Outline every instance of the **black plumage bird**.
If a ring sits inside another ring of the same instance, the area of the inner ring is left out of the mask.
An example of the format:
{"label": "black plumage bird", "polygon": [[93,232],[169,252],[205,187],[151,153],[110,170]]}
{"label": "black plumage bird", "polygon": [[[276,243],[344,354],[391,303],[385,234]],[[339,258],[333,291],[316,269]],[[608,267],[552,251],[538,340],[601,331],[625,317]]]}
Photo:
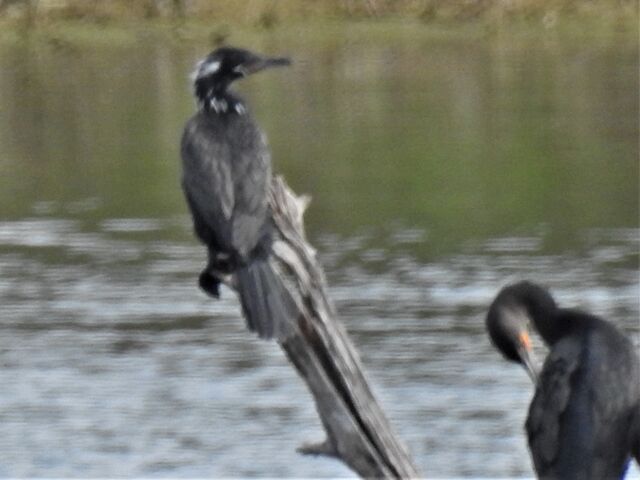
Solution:
{"label": "black plumage bird", "polygon": [[555,479],[617,479],[623,477],[632,454],[640,463],[640,361],[632,342],[611,324],[597,317],[578,310],[559,308],[547,290],[531,282],[520,282],[504,288],[492,303],[486,318],[487,327],[494,345],[507,358],[532,370],[531,362],[521,344],[531,322],[550,349],[538,380],[526,423],[529,446],[535,468],[540,478]]}
{"label": "black plumage bird", "polygon": [[181,146],[183,190],[193,218],[195,234],[208,248],[208,264],[199,277],[199,285],[212,296],[219,297],[220,276],[234,273],[239,296],[249,328],[264,338],[279,336],[285,321],[293,314],[294,304],[279,276],[275,274],[268,262],[273,238],[273,223],[267,199],[271,178],[271,160],[266,138],[254,121],[245,102],[228,88],[233,81],[267,68],[289,64],[289,59],[265,57],[242,49],[226,47],[214,51],[198,64],[193,78],[198,110],[188,121],[183,132]]}

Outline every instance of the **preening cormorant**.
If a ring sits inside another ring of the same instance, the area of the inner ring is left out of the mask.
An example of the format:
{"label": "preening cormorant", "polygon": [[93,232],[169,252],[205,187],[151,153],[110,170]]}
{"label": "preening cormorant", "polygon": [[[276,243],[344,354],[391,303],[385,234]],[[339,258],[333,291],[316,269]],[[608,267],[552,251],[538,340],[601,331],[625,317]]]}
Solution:
{"label": "preening cormorant", "polygon": [[494,346],[508,359],[522,364],[528,370],[532,369],[526,350],[519,341],[526,333],[530,322],[550,349],[537,382],[535,394],[530,406],[526,425],[529,447],[536,471],[540,478],[569,480],[618,479],[624,476],[631,454],[640,462],[640,361],[633,343],[610,323],[600,318],[578,310],[559,308],[550,293],[538,284],[521,282],[503,288],[490,307],[485,321]]}
{"label": "preening cormorant", "polygon": [[285,320],[293,310],[293,302],[286,289],[268,263],[272,243],[273,223],[267,200],[271,179],[271,159],[265,136],[256,125],[245,102],[228,88],[233,81],[269,67],[289,65],[289,59],[267,57],[243,49],[224,47],[212,52],[197,65],[193,78],[198,110],[186,123],[181,141],[182,173],[182,186],[193,219],[195,234],[208,248],[208,264],[199,277],[199,285],[212,296],[219,297],[220,276],[234,273],[239,297],[250,329],[257,332],[261,338],[269,338],[280,334]]}

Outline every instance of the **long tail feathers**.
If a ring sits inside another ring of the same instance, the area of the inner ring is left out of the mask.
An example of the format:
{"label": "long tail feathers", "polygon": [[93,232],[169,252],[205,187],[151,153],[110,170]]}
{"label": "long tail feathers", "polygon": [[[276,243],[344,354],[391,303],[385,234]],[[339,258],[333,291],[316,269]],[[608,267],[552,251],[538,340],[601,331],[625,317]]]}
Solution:
{"label": "long tail feathers", "polygon": [[273,270],[266,259],[254,259],[251,263],[236,271],[238,282],[238,293],[249,329],[258,333],[261,338],[284,338],[290,330],[290,326],[295,319],[297,308],[295,303],[282,280]]}

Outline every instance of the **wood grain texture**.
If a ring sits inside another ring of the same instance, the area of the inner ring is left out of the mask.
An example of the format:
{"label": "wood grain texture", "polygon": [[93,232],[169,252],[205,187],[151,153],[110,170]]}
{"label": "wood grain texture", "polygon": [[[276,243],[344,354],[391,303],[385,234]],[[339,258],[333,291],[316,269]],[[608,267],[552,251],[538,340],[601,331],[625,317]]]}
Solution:
{"label": "wood grain texture", "polygon": [[[269,206],[277,230],[269,260],[273,269],[282,277],[296,303],[299,313],[296,323],[281,325],[277,339],[288,358],[308,387],[315,400],[316,408],[327,435],[325,442],[301,446],[298,451],[304,454],[325,455],[339,459],[359,475],[366,478],[413,478],[421,476],[404,446],[397,437],[370,388],[358,354],[341,323],[337,320],[334,308],[328,296],[324,273],[316,258],[316,251],[306,242],[302,215],[309,201],[308,197],[297,197],[287,186],[282,177],[275,177],[272,182],[269,197]],[[229,278],[227,283],[233,288],[233,279]]]}

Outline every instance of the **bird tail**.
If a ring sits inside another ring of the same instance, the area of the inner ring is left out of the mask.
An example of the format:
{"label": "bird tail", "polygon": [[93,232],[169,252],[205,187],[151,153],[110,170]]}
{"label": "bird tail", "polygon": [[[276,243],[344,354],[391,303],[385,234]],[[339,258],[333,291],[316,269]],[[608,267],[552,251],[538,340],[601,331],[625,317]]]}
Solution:
{"label": "bird tail", "polygon": [[239,268],[236,272],[238,283],[238,291],[241,303],[247,323],[249,329],[258,333],[259,337],[267,339],[275,337],[280,339],[286,337],[297,315],[297,306],[282,279],[273,269],[266,258],[256,258],[247,264]]}

